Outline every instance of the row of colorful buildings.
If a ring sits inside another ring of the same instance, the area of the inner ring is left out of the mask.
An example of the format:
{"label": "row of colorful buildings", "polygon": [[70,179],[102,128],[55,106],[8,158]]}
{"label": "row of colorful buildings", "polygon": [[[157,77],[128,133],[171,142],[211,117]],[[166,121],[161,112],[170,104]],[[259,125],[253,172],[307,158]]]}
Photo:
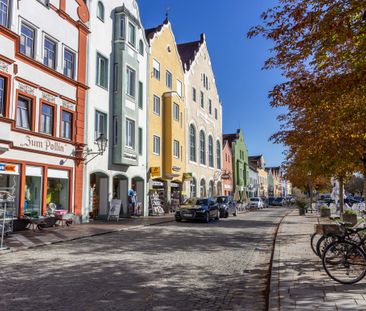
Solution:
{"label": "row of colorful buildings", "polygon": [[[149,30],[142,26],[137,2],[133,0],[30,0],[24,1],[0,0],[0,191],[10,191],[15,195],[16,217],[44,214],[50,203],[75,214],[83,221],[88,221],[90,217],[105,217],[112,203],[120,202],[120,216],[147,215],[153,212],[152,198],[159,201],[166,213],[175,210],[183,197],[231,194],[243,199],[252,194],[262,194],[262,187],[271,188],[267,176],[273,176],[273,190],[276,194],[275,172],[264,168],[264,161],[256,164],[250,160],[241,130],[232,135],[222,135],[222,106],[216,85],[205,35],[192,42],[177,43],[169,19]],[[251,172],[258,175],[258,184],[249,184]]]}

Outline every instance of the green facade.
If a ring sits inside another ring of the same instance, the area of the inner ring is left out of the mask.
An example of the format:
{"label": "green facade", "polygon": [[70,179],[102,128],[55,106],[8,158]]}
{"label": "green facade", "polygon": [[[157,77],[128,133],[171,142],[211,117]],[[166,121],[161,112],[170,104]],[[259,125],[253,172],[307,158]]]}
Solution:
{"label": "green facade", "polygon": [[248,188],[249,182],[249,166],[248,153],[248,149],[244,141],[243,131],[239,128],[236,134],[236,139],[232,142],[233,156],[233,167],[234,183],[235,191],[239,196],[241,200],[246,199],[246,193]]}

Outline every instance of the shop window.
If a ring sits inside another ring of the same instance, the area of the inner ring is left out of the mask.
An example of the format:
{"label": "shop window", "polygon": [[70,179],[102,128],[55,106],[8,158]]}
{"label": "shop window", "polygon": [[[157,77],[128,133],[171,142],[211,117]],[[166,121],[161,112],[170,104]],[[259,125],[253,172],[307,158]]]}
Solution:
{"label": "shop window", "polygon": [[46,104],[42,104],[41,118],[40,131],[45,134],[52,135],[54,134],[54,130],[53,132],[54,126],[54,108],[51,106]]}
{"label": "shop window", "polygon": [[5,26],[3,27],[8,27],[9,25],[10,0],[0,0],[0,25]]}
{"label": "shop window", "polygon": [[[19,206],[19,166],[14,164],[10,164],[0,163],[0,188],[1,192],[0,194],[0,198],[2,198],[2,195],[7,194],[12,195],[15,199],[15,207]],[[14,217],[15,215],[15,218],[18,214],[18,209],[16,207]]]}
{"label": "shop window", "polygon": [[6,97],[5,90],[5,85],[6,81],[5,78],[4,78],[0,76],[0,116],[5,116],[5,101]]}
{"label": "shop window", "polygon": [[57,43],[47,37],[45,37],[44,42],[44,65],[45,65],[53,69],[57,68],[56,67],[56,57]]}
{"label": "shop window", "polygon": [[36,167],[26,166],[26,177],[24,193],[24,214],[31,217],[37,217],[42,215],[42,168]]}
{"label": "shop window", "polygon": [[46,202],[47,206],[52,203],[56,205],[56,209],[61,210],[69,210],[69,179],[68,172],[60,170],[48,169],[47,189],[47,193]]}
{"label": "shop window", "polygon": [[34,52],[35,30],[32,28],[22,23],[21,28],[20,48],[20,52],[25,55],[29,57],[34,58]]}
{"label": "shop window", "polygon": [[30,99],[23,97],[19,97],[18,100],[16,122],[17,127],[29,130],[31,130],[32,110],[32,104]]}
{"label": "shop window", "polygon": [[67,49],[65,49],[64,52],[64,75],[72,79],[74,79],[75,75],[75,53],[74,53]]}
{"label": "shop window", "polygon": [[65,139],[70,140],[72,139],[72,113],[66,111],[62,111],[61,133],[61,137]]}

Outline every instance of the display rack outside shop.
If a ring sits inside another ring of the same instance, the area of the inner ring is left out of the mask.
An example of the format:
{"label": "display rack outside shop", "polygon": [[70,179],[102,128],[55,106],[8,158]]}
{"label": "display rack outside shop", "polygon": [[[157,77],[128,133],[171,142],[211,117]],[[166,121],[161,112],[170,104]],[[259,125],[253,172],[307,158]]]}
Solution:
{"label": "display rack outside shop", "polygon": [[0,246],[0,251],[8,249],[4,244],[4,237],[13,231],[13,223],[15,212],[15,203],[14,192],[14,188],[0,188],[0,230],[1,235]]}

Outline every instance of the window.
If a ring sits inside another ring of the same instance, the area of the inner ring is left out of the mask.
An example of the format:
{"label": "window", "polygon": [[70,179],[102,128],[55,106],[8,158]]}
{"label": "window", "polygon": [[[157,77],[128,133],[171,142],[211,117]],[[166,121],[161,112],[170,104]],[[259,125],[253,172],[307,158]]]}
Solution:
{"label": "window", "polygon": [[144,53],[144,44],[142,40],[140,40],[139,43],[139,52],[143,57]]}
{"label": "window", "polygon": [[200,132],[200,163],[205,165],[206,163],[206,151],[205,144],[206,146],[205,138],[205,134],[202,129]]}
{"label": "window", "polygon": [[23,97],[19,97],[18,100],[16,122],[17,127],[18,127],[29,130],[31,129],[32,112],[31,109],[31,100]]}
{"label": "window", "polygon": [[41,122],[40,131],[45,134],[52,135],[54,134],[54,107],[46,104],[42,104],[41,118]]}
{"label": "window", "polygon": [[113,119],[113,142],[114,146],[118,145],[118,120],[116,116],[114,116]]}
{"label": "window", "polygon": [[180,97],[182,97],[182,82],[179,80],[177,80],[177,92]]}
{"label": "window", "polygon": [[194,102],[198,101],[197,100],[197,93],[195,88],[193,86],[192,91],[192,97]]}
{"label": "window", "polygon": [[173,116],[174,120],[179,121],[179,108],[178,104],[174,103],[173,104]]}
{"label": "window", "polygon": [[175,158],[179,158],[180,150],[180,145],[179,141],[175,140],[173,142],[173,155]]}
{"label": "window", "polygon": [[29,57],[34,58],[34,48],[35,32],[32,28],[22,23],[21,28],[20,48],[20,52],[25,55]]}
{"label": "window", "polygon": [[0,78],[0,116],[5,116],[5,83],[5,78],[1,77]]}
{"label": "window", "polygon": [[120,36],[121,38],[125,38],[125,18],[123,17],[121,17],[120,24]]}
{"label": "window", "polygon": [[113,91],[115,91],[116,92],[118,88],[118,64],[116,63],[114,64],[113,77]]}
{"label": "window", "polygon": [[138,103],[138,107],[141,109],[143,109],[144,95],[143,83],[140,80],[139,83],[139,92]]}
{"label": "window", "polygon": [[135,123],[133,120],[127,119],[126,120],[126,147],[128,147],[134,149],[135,147]]}
{"label": "window", "polygon": [[106,88],[108,88],[108,59],[97,53],[97,73],[96,84],[99,86]]}
{"label": "window", "polygon": [[62,111],[62,116],[61,133],[61,137],[65,139],[71,140],[72,136],[72,113],[66,111]]}
{"label": "window", "polygon": [[197,197],[197,182],[196,178],[193,177],[190,183],[190,197],[192,198]]}
{"label": "window", "polygon": [[107,115],[104,113],[97,111],[95,113],[95,140],[97,140],[102,134],[105,139],[107,136]]}
{"label": "window", "polygon": [[135,88],[136,80],[136,74],[135,70],[134,70],[129,67],[128,66],[126,71],[127,75],[127,94],[132,97],[135,97],[136,92]]}
{"label": "window", "polygon": [[100,0],[98,3],[97,12],[97,16],[100,20],[104,22],[105,14],[104,6],[102,2]]}
{"label": "window", "polygon": [[214,163],[213,146],[213,140],[212,136],[209,136],[208,143],[208,151],[209,161],[209,165],[210,167],[214,167]]}
{"label": "window", "polygon": [[201,108],[204,108],[204,94],[201,90]]}
{"label": "window", "polygon": [[56,57],[57,43],[52,40],[46,37],[45,36],[44,43],[44,58],[43,56],[44,61],[44,65],[54,69],[56,68]]}
{"label": "window", "polygon": [[160,137],[154,135],[153,138],[153,153],[156,155],[160,155]]}
{"label": "window", "polygon": [[136,44],[136,30],[135,26],[131,23],[129,23],[128,28],[129,28],[128,41],[134,48]]}
{"label": "window", "polygon": [[206,197],[206,183],[204,179],[201,179],[200,186],[200,197]]}
{"label": "window", "polygon": [[49,0],[36,0],[46,6],[50,5],[49,4]]}
{"label": "window", "polygon": [[209,114],[212,115],[212,102],[210,98],[209,101]]}
{"label": "window", "polygon": [[47,187],[46,204],[53,203],[57,206],[57,209],[69,211],[69,195],[70,191],[69,176],[69,172],[67,171],[52,169],[48,169]]}
{"label": "window", "polygon": [[75,73],[75,54],[69,50],[65,48],[64,53],[64,75],[72,79],[74,79]]}
{"label": "window", "polygon": [[153,112],[158,115],[160,115],[160,97],[158,97],[154,95],[153,102]]}
{"label": "window", "polygon": [[10,5],[9,4],[9,0],[0,0],[0,25],[5,26],[3,27],[8,27],[9,25],[9,9]]}
{"label": "window", "polygon": [[218,111],[216,107],[215,109],[215,118],[217,121],[218,117]]}
{"label": "window", "polygon": [[217,169],[221,169],[221,152],[222,152],[221,148],[221,144],[219,140],[217,140],[216,145],[216,155]]}
{"label": "window", "polygon": [[172,76],[171,71],[170,73],[167,69],[166,74],[166,86],[170,89],[172,89]]}
{"label": "window", "polygon": [[190,160],[194,162],[196,162],[196,130],[193,124],[191,124],[190,127]]}
{"label": "window", "polygon": [[138,130],[138,142],[139,140],[138,149],[139,155],[142,155],[143,153],[143,130],[144,129],[140,128]]}
{"label": "window", "polygon": [[155,79],[160,80],[160,63],[154,59],[153,62],[153,74],[154,78],[157,78]]}

